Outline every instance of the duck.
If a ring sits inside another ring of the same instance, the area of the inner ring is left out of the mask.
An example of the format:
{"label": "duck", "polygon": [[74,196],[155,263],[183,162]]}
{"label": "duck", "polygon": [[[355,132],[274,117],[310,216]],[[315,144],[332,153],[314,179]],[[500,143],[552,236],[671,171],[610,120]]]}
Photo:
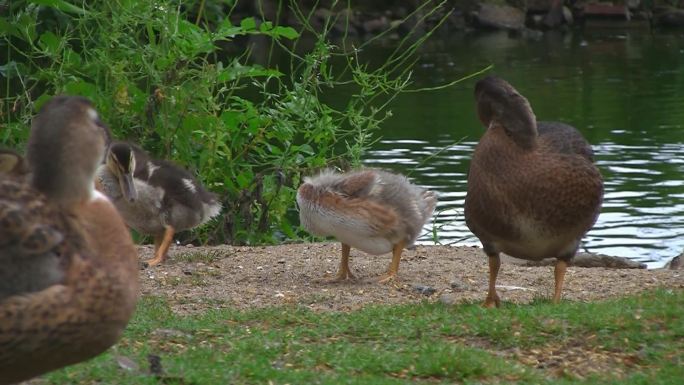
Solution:
{"label": "duck", "polygon": [[[16,152],[2,151],[0,159],[0,213],[0,385],[13,384],[96,356],[117,342],[134,311],[139,294],[138,257],[130,233],[112,203],[94,188],[95,172],[104,155],[107,128],[99,119],[96,111],[88,99],[74,96],[56,96],[45,103],[33,120],[25,159]],[[25,165],[26,169],[17,169],[17,165]]]}
{"label": "duck", "polygon": [[171,162],[152,158],[140,147],[132,143],[114,140],[109,146],[104,163],[98,169],[98,188],[111,199],[123,217],[127,225],[140,233],[154,236],[155,256],[146,263],[153,266],[163,263],[168,257],[168,252],[175,232],[192,229],[205,223],[220,213],[222,206],[216,194],[207,191],[195,178],[191,173]]}
{"label": "duck", "polygon": [[396,279],[403,249],[413,244],[419,235],[422,228],[432,215],[437,202],[437,197],[435,193],[412,184],[405,176],[376,169],[361,169],[341,174],[329,169],[313,177],[305,177],[297,192],[296,199],[299,209],[300,222],[303,228],[315,236],[332,236],[341,242],[341,260],[337,274],[331,281],[337,282],[356,279],[349,268],[349,255],[351,246],[374,256],[392,252],[392,260],[386,274],[380,277],[379,282],[387,283]]}
{"label": "duck", "polygon": [[527,260],[540,260],[546,258],[557,258],[554,270],[555,285],[552,300],[555,304],[560,301],[567,267],[577,251],[582,238],[594,225],[600,212],[603,198],[603,179],[593,160],[592,147],[575,127],[559,122],[538,122],[528,100],[507,82],[499,77],[489,76],[477,82],[475,86],[476,108],[479,119],[486,129],[472,155],[468,174],[464,213],[466,225],[480,241],[488,258],[489,272],[488,294],[483,305],[487,307],[499,307],[500,301],[495,285],[501,262],[500,253]]}

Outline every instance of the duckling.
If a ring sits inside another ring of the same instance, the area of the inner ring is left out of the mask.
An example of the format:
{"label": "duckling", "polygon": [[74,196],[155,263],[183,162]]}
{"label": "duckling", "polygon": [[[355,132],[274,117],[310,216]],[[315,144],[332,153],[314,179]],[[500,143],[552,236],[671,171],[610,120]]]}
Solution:
{"label": "duckling", "polygon": [[50,371],[94,357],[104,351],[117,341],[134,310],[138,295],[137,254],[127,228],[115,208],[105,196],[94,190],[95,172],[104,155],[107,128],[102,124],[90,102],[85,98],[61,96],[52,99],[44,105],[33,122],[27,149],[26,163],[30,173],[13,174],[16,165],[25,163],[17,153],[3,152],[4,164],[14,164],[0,172],[0,303],[0,385],[16,383]]}
{"label": "duckling", "polygon": [[194,228],[205,223],[220,213],[222,206],[216,195],[208,191],[187,171],[168,161],[152,159],[138,146],[125,142],[113,142],[108,149],[105,163],[98,168],[99,187],[114,203],[128,225],[140,233],[153,235],[155,244],[155,257],[147,263],[150,267],[161,263],[167,259],[167,254],[175,232]]}
{"label": "duckling", "polygon": [[603,182],[601,174],[593,162],[593,153],[590,145],[574,127],[556,122],[538,122],[527,100],[505,81],[496,77],[488,77],[475,84],[475,95],[479,119],[487,129],[473,153],[470,167],[465,205],[465,218],[467,226],[478,237],[489,260],[489,288],[484,307],[499,306],[500,302],[495,286],[500,264],[499,254],[503,252],[517,258],[532,260],[555,257],[557,261],[554,272],[555,279],[554,304],[560,301],[567,265],[576,253],[581,239],[591,228],[597,219],[603,200]]}
{"label": "duckling", "polygon": [[432,216],[437,200],[436,195],[413,184],[404,176],[373,169],[365,169],[342,174],[327,170],[316,176],[304,178],[304,182],[298,189],[297,200],[301,225],[313,234],[323,236],[335,236],[342,244],[342,257],[338,272],[333,281],[355,279],[348,265],[350,248],[354,247],[367,253],[377,255],[392,252],[393,258],[386,275],[380,278],[380,282],[385,283],[395,279],[398,272],[401,255],[404,248],[413,244],[426,221]]}

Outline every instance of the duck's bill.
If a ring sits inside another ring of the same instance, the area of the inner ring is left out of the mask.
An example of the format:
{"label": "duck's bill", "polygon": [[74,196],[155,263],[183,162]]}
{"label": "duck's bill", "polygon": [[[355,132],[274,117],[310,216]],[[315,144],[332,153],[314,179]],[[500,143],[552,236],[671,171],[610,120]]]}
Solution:
{"label": "duck's bill", "polygon": [[124,197],[127,201],[132,202],[137,199],[137,191],[134,184],[133,178],[131,174],[124,174],[120,180],[121,184],[122,193]]}

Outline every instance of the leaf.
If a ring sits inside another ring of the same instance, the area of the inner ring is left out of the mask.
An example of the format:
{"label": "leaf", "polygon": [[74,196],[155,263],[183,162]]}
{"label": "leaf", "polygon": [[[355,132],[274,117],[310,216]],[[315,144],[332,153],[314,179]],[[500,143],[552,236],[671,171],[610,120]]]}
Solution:
{"label": "leaf", "polygon": [[254,18],[253,17],[249,17],[242,20],[240,24],[241,28],[246,31],[252,31],[256,29],[256,22]]}
{"label": "leaf", "polygon": [[85,15],[90,14],[86,10],[82,8],[67,2],[63,0],[33,0],[29,2],[31,3],[51,7],[66,13],[73,13],[81,15]]}
{"label": "leaf", "polygon": [[81,66],[82,64],[81,56],[70,48],[68,47],[64,50],[63,59],[64,63],[67,64],[72,67],[77,68]]}
{"label": "leaf", "polygon": [[227,67],[220,71],[217,77],[217,81],[222,82],[227,82],[235,80],[242,77],[279,77],[283,75],[280,71],[273,69],[268,69],[257,65],[245,66],[235,61],[232,66]]}
{"label": "leaf", "polygon": [[91,83],[81,80],[77,80],[71,82],[64,85],[63,93],[73,95],[78,95],[83,96],[92,100],[96,100],[99,92],[99,87]]}
{"label": "leaf", "polygon": [[290,239],[297,239],[297,236],[290,223],[287,219],[283,217],[283,219],[280,223],[280,228],[285,235]]}
{"label": "leaf", "polygon": [[239,188],[244,189],[250,186],[251,185],[254,178],[254,174],[249,170],[244,170],[244,171],[236,176]]}
{"label": "leaf", "polygon": [[34,15],[24,14],[20,16],[15,24],[15,28],[21,31],[24,36],[25,40],[31,42],[35,41],[36,37],[36,29],[37,21]]}
{"label": "leaf", "polygon": [[212,52],[215,48],[213,41],[212,35],[196,25],[185,20],[180,20],[177,25],[178,29],[177,42],[178,46],[182,48],[183,52],[190,57],[194,57],[200,53],[207,53]]}
{"label": "leaf", "polygon": [[36,112],[40,110],[42,108],[43,104],[52,99],[53,95],[52,95],[45,93],[40,96],[34,101],[34,108]]}
{"label": "leaf", "polygon": [[0,36],[11,35],[16,35],[16,29],[12,23],[8,22],[6,18],[4,17],[0,17]]}
{"label": "leaf", "polygon": [[215,33],[215,39],[217,40],[222,39],[231,38],[237,35],[244,35],[244,29],[241,27],[232,25],[230,19],[224,19],[217,29]]}
{"label": "leaf", "polygon": [[47,31],[40,36],[38,44],[47,53],[51,56],[55,56],[59,53],[60,49],[61,41],[60,37],[49,31]]}
{"label": "leaf", "polygon": [[314,151],[312,147],[308,144],[303,144],[298,147],[298,149],[299,151],[307,154],[312,155],[314,154]]}
{"label": "leaf", "polygon": [[11,78],[16,76],[20,74],[19,64],[14,61],[10,61],[3,65],[0,65],[0,75],[6,78]]}
{"label": "leaf", "polygon": [[299,34],[294,28],[290,27],[278,26],[272,30],[272,34],[277,36],[281,36],[291,40],[295,39],[300,36],[299,35]]}

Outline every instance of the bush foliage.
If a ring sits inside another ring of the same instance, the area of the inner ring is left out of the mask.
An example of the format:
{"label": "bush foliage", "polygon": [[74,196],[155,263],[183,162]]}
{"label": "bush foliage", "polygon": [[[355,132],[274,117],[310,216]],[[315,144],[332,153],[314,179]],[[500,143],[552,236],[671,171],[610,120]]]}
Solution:
{"label": "bush foliage", "polygon": [[[409,84],[411,58],[421,41],[405,39],[387,62],[372,69],[361,63],[357,55],[373,41],[353,46],[345,41],[335,46],[328,35],[333,24],[342,22],[331,15],[318,32],[307,22],[314,10],[304,11],[294,1],[285,3],[299,18],[298,30],[256,16],[235,20],[232,12],[237,2],[183,2],[162,0],[91,2],[56,0],[0,2],[4,11],[0,17],[0,74],[4,89],[0,109],[0,142],[21,149],[27,138],[31,118],[41,104],[55,94],[79,94],[91,99],[117,139],[135,141],[155,156],[170,159],[194,171],[207,188],[219,194],[225,207],[220,217],[207,226],[186,236],[186,241],[192,240],[241,244],[270,243],[303,236],[296,225],[294,196],[301,177],[323,167],[356,165],[373,138],[372,132],[388,115],[387,104]],[[324,102],[324,93],[337,91],[347,96],[341,107]]]}

